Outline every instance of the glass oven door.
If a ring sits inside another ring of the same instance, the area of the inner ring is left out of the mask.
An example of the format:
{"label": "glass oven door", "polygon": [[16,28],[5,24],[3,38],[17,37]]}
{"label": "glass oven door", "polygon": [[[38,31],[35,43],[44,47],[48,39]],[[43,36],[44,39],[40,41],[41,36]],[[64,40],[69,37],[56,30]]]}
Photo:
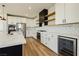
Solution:
{"label": "glass oven door", "polygon": [[77,54],[77,39],[75,38],[67,37],[63,36],[59,36],[58,39],[58,50],[59,54],[67,56],[76,56]]}

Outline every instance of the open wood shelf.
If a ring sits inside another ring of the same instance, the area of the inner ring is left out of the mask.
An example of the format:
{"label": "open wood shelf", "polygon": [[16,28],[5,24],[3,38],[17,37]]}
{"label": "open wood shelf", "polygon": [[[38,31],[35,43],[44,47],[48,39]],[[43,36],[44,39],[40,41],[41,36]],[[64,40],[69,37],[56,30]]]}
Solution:
{"label": "open wood shelf", "polygon": [[55,20],[55,18],[49,20],[47,20],[44,22],[49,21],[47,22]]}
{"label": "open wood shelf", "polygon": [[[45,17],[49,17],[50,16],[55,15],[55,12],[53,12],[49,14],[45,16]],[[49,21],[56,20],[54,19],[56,18],[52,19],[44,21],[44,22]],[[40,20],[35,20],[38,22]],[[44,17],[40,17],[43,18],[44,18]]]}
{"label": "open wood shelf", "polygon": [[[49,21],[47,22],[53,21],[56,19],[54,18],[52,19],[43,21],[46,22]],[[37,23],[35,24],[40,24],[38,23]],[[43,23],[43,22],[42,21],[42,23]]]}
{"label": "open wood shelf", "polygon": [[53,12],[49,14],[44,17],[48,17],[56,14],[55,13],[55,12]]}

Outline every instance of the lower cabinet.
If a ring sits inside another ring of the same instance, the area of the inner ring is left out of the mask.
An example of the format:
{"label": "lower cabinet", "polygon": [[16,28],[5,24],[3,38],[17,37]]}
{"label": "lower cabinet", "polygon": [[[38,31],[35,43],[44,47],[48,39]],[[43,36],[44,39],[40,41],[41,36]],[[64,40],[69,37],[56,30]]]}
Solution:
{"label": "lower cabinet", "polygon": [[56,35],[52,35],[49,40],[48,43],[48,47],[56,53],[58,53],[58,40]]}
{"label": "lower cabinet", "polygon": [[41,36],[41,43],[44,43],[42,44],[47,45],[47,40],[48,42],[47,38],[47,34],[46,33],[42,33]]}
{"label": "lower cabinet", "polygon": [[54,35],[50,33],[46,33],[48,34],[44,33],[44,35],[42,32],[41,38],[41,42],[50,49],[57,53],[58,53],[58,51],[57,44],[58,46],[57,41],[57,37]]}
{"label": "lower cabinet", "polygon": [[50,35],[47,33],[42,33],[41,37],[41,41],[45,46],[49,47],[50,45],[49,46],[50,39]]}
{"label": "lower cabinet", "polygon": [[7,47],[3,48],[0,48],[0,56],[22,56],[22,45],[18,45],[16,46]]}

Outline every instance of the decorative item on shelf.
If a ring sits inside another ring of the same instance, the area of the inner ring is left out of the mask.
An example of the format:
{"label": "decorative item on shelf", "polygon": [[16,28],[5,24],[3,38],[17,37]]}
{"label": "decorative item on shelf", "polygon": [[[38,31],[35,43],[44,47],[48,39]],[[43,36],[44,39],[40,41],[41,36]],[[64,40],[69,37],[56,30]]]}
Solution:
{"label": "decorative item on shelf", "polygon": [[4,16],[4,11],[5,5],[2,5],[3,10],[2,8],[3,16],[1,17],[0,15],[1,20],[6,20]]}
{"label": "decorative item on shelf", "polygon": [[55,12],[53,12],[49,14],[44,17],[48,17],[56,14],[55,13]]}

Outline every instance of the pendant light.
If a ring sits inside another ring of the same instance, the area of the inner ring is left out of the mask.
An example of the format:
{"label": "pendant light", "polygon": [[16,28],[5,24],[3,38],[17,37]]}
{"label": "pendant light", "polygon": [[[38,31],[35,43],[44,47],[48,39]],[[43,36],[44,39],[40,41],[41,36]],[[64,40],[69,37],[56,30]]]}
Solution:
{"label": "pendant light", "polygon": [[5,5],[2,5],[2,8],[3,16],[1,20],[6,20],[4,16],[4,11]]}

